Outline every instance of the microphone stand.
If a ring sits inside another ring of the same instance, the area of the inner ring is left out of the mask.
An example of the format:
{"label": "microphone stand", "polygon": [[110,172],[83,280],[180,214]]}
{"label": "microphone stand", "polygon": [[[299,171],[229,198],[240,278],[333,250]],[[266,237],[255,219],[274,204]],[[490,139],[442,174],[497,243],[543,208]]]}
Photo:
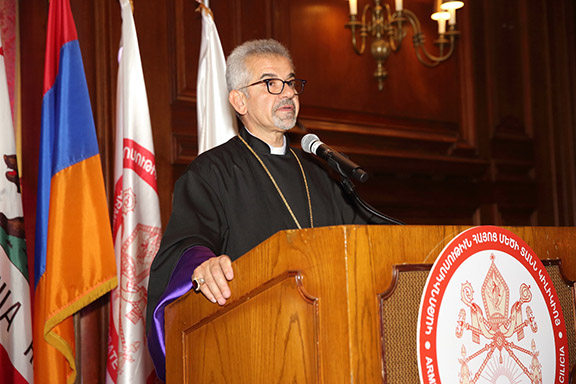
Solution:
{"label": "microphone stand", "polygon": [[389,224],[398,225],[405,225],[405,223],[384,214],[380,212],[371,206],[367,203],[357,194],[355,186],[347,176],[341,174],[342,179],[340,183],[344,189],[354,200],[357,204],[366,210],[373,215],[377,217],[382,219]]}

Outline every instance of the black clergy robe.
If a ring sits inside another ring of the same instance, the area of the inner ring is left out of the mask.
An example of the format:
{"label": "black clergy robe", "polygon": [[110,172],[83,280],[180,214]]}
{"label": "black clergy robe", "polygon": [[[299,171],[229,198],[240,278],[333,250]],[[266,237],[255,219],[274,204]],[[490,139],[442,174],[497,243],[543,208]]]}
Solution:
{"label": "black clergy robe", "polygon": [[[184,251],[193,246],[204,246],[210,249],[217,255],[227,254],[233,261],[280,230],[298,228],[275,187],[261,164],[237,136],[226,143],[202,154],[195,159],[175,184],[172,214],[163,237],[160,248],[151,267],[148,295],[147,325],[151,320],[151,314],[166,287],[174,268]],[[293,148],[303,167],[309,187],[314,227],[347,224],[369,224],[371,219],[358,213],[353,205],[347,200],[341,188],[311,156],[299,149]],[[302,228],[311,227],[307,195],[301,171],[296,159],[287,146],[286,155],[272,155],[267,144],[249,134],[244,128],[240,134],[262,160],[276,181]]]}

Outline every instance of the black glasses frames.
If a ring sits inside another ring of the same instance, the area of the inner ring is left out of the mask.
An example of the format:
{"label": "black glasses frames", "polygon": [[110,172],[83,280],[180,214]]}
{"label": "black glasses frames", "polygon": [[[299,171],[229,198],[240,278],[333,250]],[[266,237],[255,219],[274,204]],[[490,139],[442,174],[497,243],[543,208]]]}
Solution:
{"label": "black glasses frames", "polygon": [[265,83],[267,87],[267,91],[271,94],[278,95],[282,93],[285,85],[288,85],[293,91],[296,95],[300,95],[303,92],[305,84],[307,83],[307,80],[300,79],[282,80],[278,78],[270,78],[268,79],[264,79],[240,88],[239,90],[260,84]]}

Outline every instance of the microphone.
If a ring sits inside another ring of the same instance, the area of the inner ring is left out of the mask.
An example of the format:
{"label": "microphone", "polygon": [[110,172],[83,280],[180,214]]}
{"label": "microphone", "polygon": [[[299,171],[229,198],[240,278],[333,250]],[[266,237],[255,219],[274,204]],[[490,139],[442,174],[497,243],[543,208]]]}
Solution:
{"label": "microphone", "polygon": [[361,182],[365,182],[368,178],[368,174],[355,163],[339,152],[333,150],[321,141],[316,134],[306,134],[301,141],[301,145],[303,150],[308,153],[312,153],[321,158],[327,161],[328,164],[342,175],[342,176],[355,179]]}

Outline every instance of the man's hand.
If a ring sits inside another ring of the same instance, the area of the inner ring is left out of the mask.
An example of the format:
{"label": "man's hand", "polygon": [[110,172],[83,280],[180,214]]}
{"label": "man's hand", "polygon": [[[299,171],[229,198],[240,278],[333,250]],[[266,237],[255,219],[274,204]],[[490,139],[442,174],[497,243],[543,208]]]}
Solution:
{"label": "man's hand", "polygon": [[226,255],[221,255],[221,256],[210,258],[196,268],[192,275],[192,279],[203,279],[204,283],[200,285],[200,290],[205,296],[209,300],[220,305],[224,305],[231,294],[230,289],[228,285],[228,281],[232,280],[234,276],[230,258]]}

